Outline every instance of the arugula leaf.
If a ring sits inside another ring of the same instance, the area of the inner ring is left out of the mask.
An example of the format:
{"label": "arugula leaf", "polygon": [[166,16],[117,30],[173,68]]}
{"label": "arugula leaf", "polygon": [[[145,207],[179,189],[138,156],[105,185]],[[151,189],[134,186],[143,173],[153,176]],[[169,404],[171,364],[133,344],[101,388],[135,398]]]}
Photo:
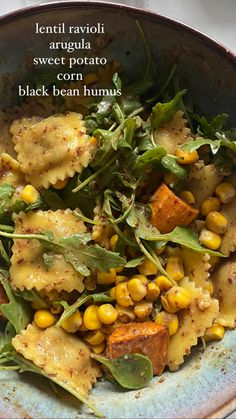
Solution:
{"label": "arugula leaf", "polygon": [[166,150],[162,147],[158,146],[149,150],[148,150],[141,155],[138,156],[136,160],[135,164],[133,168],[135,175],[138,176],[142,175],[145,171],[147,169],[153,165],[154,163],[159,162],[166,154]]}
{"label": "arugula leaf", "polygon": [[212,140],[208,139],[205,139],[201,137],[197,137],[196,140],[189,141],[182,145],[180,148],[187,151],[191,152],[198,149],[203,146],[208,145],[210,146],[212,154],[214,155],[219,151],[220,147],[225,147],[235,152],[236,152],[236,141],[229,141],[229,140],[225,138],[224,134],[219,134],[218,132],[217,136],[219,139]]}
{"label": "arugula leaf", "polygon": [[7,253],[1,240],[0,241],[0,254],[2,258],[8,267],[9,265],[10,267],[10,259]]}
{"label": "arugula leaf", "polygon": [[151,118],[150,116],[151,127],[154,129],[158,128],[161,125],[169,121],[176,112],[180,107],[180,100],[187,90],[186,89],[179,92],[178,92],[174,98],[170,101],[166,103],[164,103],[158,102],[152,109]]}
{"label": "arugula leaf", "polygon": [[31,317],[31,312],[30,308],[28,304],[24,302],[24,300],[16,296],[13,291],[9,283],[8,276],[8,272],[1,270],[0,273],[0,282],[4,289],[6,293],[10,303],[0,305],[1,312],[5,315],[9,322],[14,326],[16,333],[18,333],[27,326],[30,321]]}
{"label": "arugula leaf", "polygon": [[198,132],[209,138],[214,138],[215,135],[216,137],[216,133],[222,130],[226,125],[228,121],[228,115],[224,113],[223,113],[214,117],[213,119],[209,120],[204,116],[199,117],[201,116],[194,114],[192,114],[193,119],[194,119],[199,123]]}
{"label": "arugula leaf", "polygon": [[162,166],[169,171],[175,175],[173,176],[175,176],[181,180],[185,179],[187,177],[188,173],[188,169],[180,165],[177,161],[175,156],[167,155],[162,158],[161,163]]}
{"label": "arugula leaf", "polygon": [[63,322],[69,317],[80,307],[87,302],[91,300],[95,302],[110,302],[114,300],[110,297],[109,293],[104,292],[100,293],[88,294],[85,291],[77,300],[75,303],[69,306],[67,302],[63,301],[59,301],[54,304],[59,304],[63,306],[64,310],[57,323],[56,322],[56,327],[60,327]]}
{"label": "arugula leaf", "polygon": [[114,359],[108,359],[99,355],[92,354],[92,358],[103,364],[118,384],[124,388],[129,389],[138,389],[142,388],[148,384],[148,382],[152,380],[153,376],[153,368],[151,360],[147,357],[143,355],[139,354],[134,354],[130,353]]}
{"label": "arugula leaf", "polygon": [[122,86],[121,80],[117,72],[113,74],[112,80],[117,90],[121,90]]}
{"label": "arugula leaf", "polygon": [[162,234],[153,226],[149,226],[151,227],[145,229],[141,228],[137,228],[136,234],[141,238],[148,241],[152,241],[171,242],[184,246],[193,250],[199,253],[207,253],[210,255],[215,256],[226,257],[219,252],[213,251],[204,247],[199,243],[197,234],[189,227],[176,227],[171,233]]}
{"label": "arugula leaf", "polygon": [[24,300],[37,303],[37,305],[41,307],[42,308],[48,308],[48,305],[46,301],[41,296],[36,289],[32,289],[30,290],[24,289],[23,291],[19,291],[15,292],[15,294],[18,298],[19,297]]}
{"label": "arugula leaf", "polygon": [[134,268],[140,265],[144,262],[145,257],[144,256],[140,256],[140,257],[133,259],[130,260],[126,263],[125,268]]}
{"label": "arugula leaf", "polygon": [[42,189],[41,192],[43,199],[51,210],[55,211],[59,209],[64,209],[66,208],[65,203],[61,198],[56,192],[49,189]]}
{"label": "arugula leaf", "polygon": [[[64,202],[66,207],[71,209],[80,208],[83,214],[90,218],[93,216],[93,209],[95,206],[95,197],[88,185],[81,190],[76,193],[71,192],[77,185],[78,175],[75,175],[60,192],[62,198]],[[90,176],[91,172],[86,169],[83,172],[83,176],[86,175],[86,171]]]}

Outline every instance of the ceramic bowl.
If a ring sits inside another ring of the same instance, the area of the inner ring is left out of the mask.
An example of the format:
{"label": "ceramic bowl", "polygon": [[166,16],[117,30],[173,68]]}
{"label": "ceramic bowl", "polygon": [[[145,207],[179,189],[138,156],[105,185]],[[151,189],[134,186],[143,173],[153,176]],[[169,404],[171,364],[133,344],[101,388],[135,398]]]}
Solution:
{"label": "ceramic bowl", "polygon": [[[49,40],[61,41],[61,35],[41,35],[33,33],[36,22],[51,26],[63,22],[73,25],[102,22],[105,26],[109,41],[101,54],[107,58],[119,60],[124,73],[132,80],[143,74],[145,63],[144,47],[135,24],[136,18],[141,23],[150,43],[157,66],[161,82],[165,78],[173,64],[177,64],[177,73],[181,87],[188,89],[188,97],[203,113],[213,115],[222,112],[229,113],[231,125],[236,125],[236,56],[224,47],[191,28],[157,14],[116,4],[81,1],[52,3],[19,11],[0,18],[0,77],[1,109],[14,102],[16,98],[13,86],[23,78],[27,70],[27,56],[48,56],[52,55],[48,48]],[[175,373],[165,372],[163,376],[155,378],[148,387],[138,391],[123,392],[115,389],[111,384],[103,382],[97,384],[90,396],[92,402],[110,418],[187,418],[224,417],[236,408],[236,371],[235,367],[236,355],[236,331],[226,333],[224,340],[219,343],[209,345],[204,353],[198,350],[190,357],[179,371]],[[56,397],[47,381],[31,375],[19,376],[13,372],[5,374],[1,371],[0,382],[0,418],[88,418],[91,414],[88,410],[73,398],[61,391]]]}

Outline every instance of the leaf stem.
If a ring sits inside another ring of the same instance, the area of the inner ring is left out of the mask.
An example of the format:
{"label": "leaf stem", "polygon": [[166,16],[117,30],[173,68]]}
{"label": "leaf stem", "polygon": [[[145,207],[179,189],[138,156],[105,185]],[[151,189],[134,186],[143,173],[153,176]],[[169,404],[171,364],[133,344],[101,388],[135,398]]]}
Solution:
{"label": "leaf stem", "polygon": [[3,225],[5,224],[0,224],[0,230],[8,232],[12,232],[14,231],[14,227],[13,226]]}
{"label": "leaf stem", "polygon": [[77,212],[78,211],[74,210],[73,213],[75,216],[79,218],[85,222],[90,223],[88,224],[103,226],[108,224],[108,222],[102,222],[93,220],[86,217],[82,214]]}
{"label": "leaf stem", "polygon": [[79,191],[85,187],[88,184],[92,181],[110,166],[113,164],[116,159],[116,156],[115,156],[110,160],[103,166],[98,170],[87,178],[86,180],[81,183],[75,188],[71,191],[74,193],[78,192]]}
{"label": "leaf stem", "polygon": [[0,370],[13,371],[15,371],[20,370],[20,366],[16,365],[14,366],[0,366]]}

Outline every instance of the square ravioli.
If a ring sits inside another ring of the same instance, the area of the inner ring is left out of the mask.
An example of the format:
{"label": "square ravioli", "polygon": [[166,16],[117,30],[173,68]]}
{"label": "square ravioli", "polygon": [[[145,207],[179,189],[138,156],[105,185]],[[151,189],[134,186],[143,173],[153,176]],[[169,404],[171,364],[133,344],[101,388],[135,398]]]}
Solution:
{"label": "square ravioli", "polygon": [[[53,290],[70,292],[75,290],[81,293],[84,289],[83,281],[84,277],[75,270],[72,265],[66,262],[64,256],[60,254],[56,254],[53,262],[50,267],[46,266],[43,259],[43,255],[45,251],[40,241],[29,239],[14,239],[14,243],[12,249],[13,254],[11,259],[10,278],[12,288],[16,290],[30,289],[34,288],[39,291],[42,290],[49,291]],[[47,231],[51,231],[55,238],[65,237],[77,233],[86,233],[86,228],[83,222],[75,217],[70,209],[65,210],[28,212],[19,214],[15,225],[15,234],[38,234]]]}

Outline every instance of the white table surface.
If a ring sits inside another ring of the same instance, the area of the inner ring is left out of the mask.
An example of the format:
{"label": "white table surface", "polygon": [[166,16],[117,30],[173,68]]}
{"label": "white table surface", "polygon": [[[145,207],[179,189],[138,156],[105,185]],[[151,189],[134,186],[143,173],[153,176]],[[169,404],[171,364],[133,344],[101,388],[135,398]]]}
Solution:
{"label": "white table surface", "polygon": [[[121,0],[116,2],[118,2],[130,5],[143,5],[143,7],[150,9],[179,20],[192,26],[193,26],[226,45],[227,47],[236,52],[236,26],[235,22],[236,12],[236,0]],[[44,0],[9,0],[11,1],[0,0],[0,15],[20,8],[30,4],[44,3]]]}

